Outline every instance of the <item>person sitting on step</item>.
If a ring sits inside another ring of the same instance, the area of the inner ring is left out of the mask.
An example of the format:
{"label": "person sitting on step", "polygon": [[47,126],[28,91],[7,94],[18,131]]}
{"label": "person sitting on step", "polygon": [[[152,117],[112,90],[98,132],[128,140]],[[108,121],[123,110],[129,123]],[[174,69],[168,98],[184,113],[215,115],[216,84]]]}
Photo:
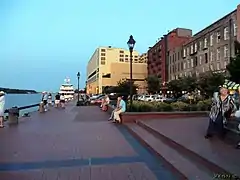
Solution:
{"label": "person sitting on step", "polygon": [[122,96],[120,96],[119,98],[118,96],[119,106],[114,113],[114,121],[113,122],[121,123],[121,119],[119,115],[124,112],[126,111],[126,103],[122,98]]}

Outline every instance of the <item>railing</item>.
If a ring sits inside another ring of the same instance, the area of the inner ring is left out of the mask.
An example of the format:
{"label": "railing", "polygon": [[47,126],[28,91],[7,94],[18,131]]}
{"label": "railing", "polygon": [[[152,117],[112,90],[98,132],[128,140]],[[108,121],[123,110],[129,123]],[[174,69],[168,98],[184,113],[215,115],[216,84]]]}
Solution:
{"label": "railing", "polygon": [[[17,107],[19,111],[22,110],[30,108],[39,106],[39,102],[38,104],[34,104],[26,106],[18,107]],[[6,109],[4,113],[8,113],[9,111],[9,109]],[[10,107],[10,109],[11,109],[11,108]]]}

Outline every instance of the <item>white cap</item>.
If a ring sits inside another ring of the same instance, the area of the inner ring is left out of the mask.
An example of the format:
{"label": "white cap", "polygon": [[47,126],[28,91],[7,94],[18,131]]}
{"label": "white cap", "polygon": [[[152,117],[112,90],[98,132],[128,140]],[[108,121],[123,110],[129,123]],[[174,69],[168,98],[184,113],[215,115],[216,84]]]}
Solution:
{"label": "white cap", "polygon": [[5,93],[4,91],[0,91],[1,96],[2,94],[6,94]]}

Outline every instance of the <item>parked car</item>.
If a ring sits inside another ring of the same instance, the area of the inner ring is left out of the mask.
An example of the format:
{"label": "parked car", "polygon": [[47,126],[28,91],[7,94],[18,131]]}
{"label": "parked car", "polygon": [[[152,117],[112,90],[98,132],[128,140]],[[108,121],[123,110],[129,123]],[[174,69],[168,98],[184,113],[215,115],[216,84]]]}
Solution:
{"label": "parked car", "polygon": [[95,105],[100,105],[101,104],[104,97],[105,96],[101,96],[95,99],[92,99],[90,100],[90,104]]}
{"label": "parked car", "polygon": [[155,96],[153,95],[146,95],[143,100],[146,101],[154,101]]}

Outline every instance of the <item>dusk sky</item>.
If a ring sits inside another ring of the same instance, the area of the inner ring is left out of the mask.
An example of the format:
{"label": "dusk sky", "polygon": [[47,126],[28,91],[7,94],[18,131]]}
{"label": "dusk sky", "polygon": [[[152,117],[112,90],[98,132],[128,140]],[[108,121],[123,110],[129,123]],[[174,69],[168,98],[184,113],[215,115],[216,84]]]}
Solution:
{"label": "dusk sky", "polygon": [[96,0],[89,0],[85,1],[77,0],[0,0],[0,78],[0,87],[18,88],[53,91],[57,91],[66,76],[70,77],[73,84],[77,84],[76,74],[79,70],[82,76],[80,84],[82,88],[85,86],[86,74],[86,65],[95,49],[99,46],[106,46],[110,45],[115,47],[128,48],[126,43],[131,33],[136,41],[136,50],[142,53],[147,51],[148,47],[153,45],[160,36],[177,27],[190,28],[195,33],[209,25],[220,18],[234,10],[240,1],[238,0],[203,0],[199,1],[187,0],[183,1],[175,0],[168,1],[158,0],[104,0],[100,1]]}

